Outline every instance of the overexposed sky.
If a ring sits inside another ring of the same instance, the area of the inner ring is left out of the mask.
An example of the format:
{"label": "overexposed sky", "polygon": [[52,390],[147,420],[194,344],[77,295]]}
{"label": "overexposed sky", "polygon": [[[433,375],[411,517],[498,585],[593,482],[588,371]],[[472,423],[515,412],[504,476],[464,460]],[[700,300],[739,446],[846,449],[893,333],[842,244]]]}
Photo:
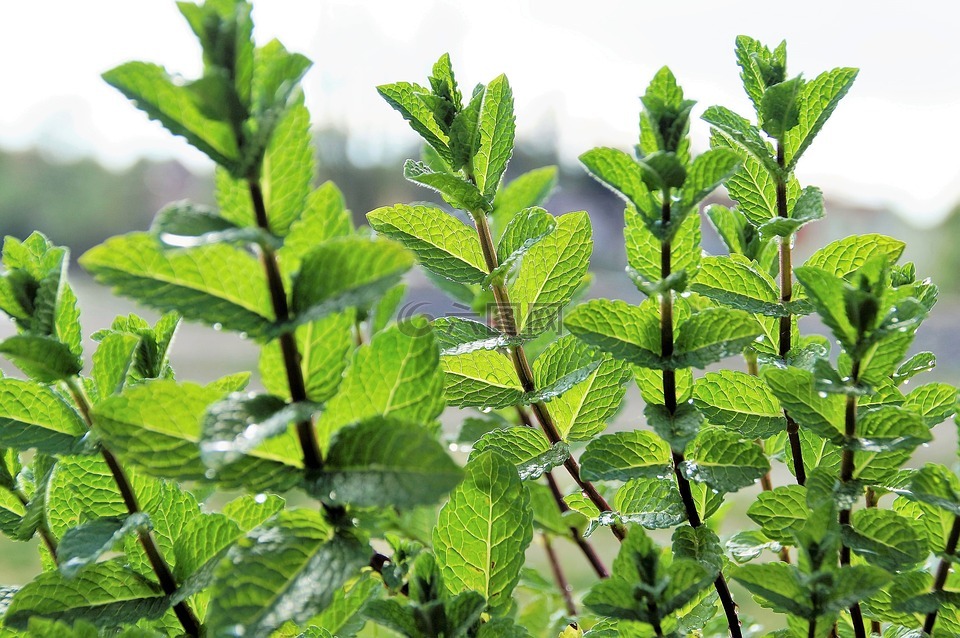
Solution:
{"label": "overexposed sky", "polygon": [[[516,96],[519,139],[541,142],[552,136],[569,159],[597,144],[630,147],[636,138],[638,99],[653,73],[664,64],[671,66],[689,96],[699,102],[695,115],[715,102],[747,114],[750,106],[740,87],[733,51],[734,37],[742,32],[772,45],[787,38],[789,72],[809,77],[834,66],[860,66],[860,78],[799,166],[801,182],[821,185],[829,194],[868,205],[887,205],[921,225],[936,223],[960,200],[960,7],[941,0],[888,1],[842,0],[796,2],[716,0],[255,0],[256,35],[261,44],[274,37],[315,60],[304,87],[315,124],[347,127],[354,136],[354,158],[367,161],[414,140],[413,134],[376,94],[375,85],[398,80],[424,81],[435,58],[449,50],[464,91],[505,71]],[[92,155],[117,168],[143,157],[176,157],[196,168],[210,168],[206,159],[137,111],[98,77],[105,70],[130,59],[158,62],[191,78],[199,72],[199,49],[172,0],[32,0],[27,2],[0,1],[0,146],[22,148],[37,144],[73,155]],[[696,120],[692,128],[696,147],[707,147],[707,125]]]}

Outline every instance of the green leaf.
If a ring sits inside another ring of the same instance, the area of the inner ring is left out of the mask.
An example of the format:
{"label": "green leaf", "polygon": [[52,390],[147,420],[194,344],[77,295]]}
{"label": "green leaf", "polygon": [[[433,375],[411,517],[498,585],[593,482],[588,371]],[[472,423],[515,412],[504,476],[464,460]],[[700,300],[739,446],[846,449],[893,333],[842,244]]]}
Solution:
{"label": "green leaf", "polygon": [[374,336],[369,343],[356,350],[342,382],[338,394],[329,401],[317,424],[319,439],[324,447],[332,434],[341,427],[374,416],[390,416],[398,420],[416,423],[430,423],[442,412],[444,405],[443,387],[444,379],[439,364],[439,349],[426,321],[417,318],[388,327]]}
{"label": "green leaf", "polygon": [[851,322],[847,315],[847,306],[844,301],[846,288],[843,280],[822,269],[805,266],[794,269],[797,278],[804,286],[820,317],[848,352],[856,349],[859,336],[858,330]]}
{"label": "green leaf", "polygon": [[[776,191],[776,180],[766,165],[751,156],[743,156],[740,169],[725,183],[729,196],[738,203],[737,210],[746,216],[750,223],[756,227],[782,219],[779,215]],[[800,187],[796,178],[791,177],[786,182],[787,205],[789,210],[794,207],[796,201],[800,194]],[[725,140],[716,140],[720,144],[727,144]]]}
{"label": "green leaf", "polygon": [[857,270],[871,259],[879,255],[885,256],[888,263],[895,263],[901,256],[905,247],[903,242],[883,235],[875,234],[866,234],[850,236],[830,243],[817,251],[805,262],[803,266],[819,268],[838,277],[844,278]]}
{"label": "green leaf", "polygon": [[468,211],[472,213],[479,213],[487,211],[490,206],[484,196],[474,184],[453,173],[441,172],[435,172],[422,162],[416,162],[412,160],[406,160],[403,169],[403,175],[407,180],[424,186],[439,193],[448,204],[455,208]]}
{"label": "green leaf", "polygon": [[526,253],[518,268],[516,278],[506,287],[515,315],[517,333],[537,334],[548,329],[558,330],[562,308],[569,302],[587,274],[589,260],[593,250],[592,233],[588,215],[584,211],[566,214],[556,218],[557,229],[530,248]]}
{"label": "green leaf", "polygon": [[531,247],[554,231],[557,225],[555,218],[542,208],[532,207],[518,212],[505,227],[497,246],[497,254],[499,265],[495,272],[500,271],[502,277],[519,262]]}
{"label": "green leaf", "polygon": [[740,255],[734,254],[722,257],[706,257],[702,259],[696,277],[690,284],[690,289],[724,305],[749,312],[777,317],[790,314],[780,301],[779,291],[772,277],[755,262]]}
{"label": "green leaf", "polygon": [[[332,632],[330,638],[336,635],[349,635],[360,630],[366,622],[364,615],[369,604],[378,597],[382,588],[381,584],[374,578],[361,576],[358,580],[338,590],[329,606],[317,616],[311,619],[309,631],[321,626],[326,631]],[[316,636],[312,638],[324,638],[321,636]]]}
{"label": "green leaf", "polygon": [[271,248],[277,248],[280,242],[271,234],[257,227],[241,227],[209,209],[186,202],[176,202],[165,207],[159,211],[151,224],[150,232],[156,236],[161,243],[168,247],[179,248],[193,247],[219,243],[232,243],[242,245],[257,244]]}
{"label": "green leaf", "polygon": [[828,613],[842,610],[873,594],[890,580],[890,575],[883,569],[869,565],[856,565],[843,568],[837,573],[832,589],[829,593],[829,599],[823,606],[824,611]]}
{"label": "green leaf", "polygon": [[172,133],[183,137],[193,146],[205,154],[218,164],[232,171],[240,169],[240,154],[232,128],[228,123],[214,120],[205,115],[195,94],[188,85],[177,84],[164,68],[157,65],[141,62],[129,62],[104,73],[102,78],[130,99],[152,119],[157,120]]}
{"label": "green leaf", "polygon": [[428,94],[428,90],[413,83],[400,82],[392,84],[378,86],[377,90],[383,98],[409,122],[411,127],[449,164],[453,160],[448,146],[449,138],[435,117],[432,111],[421,97]]}
{"label": "green leaf", "polygon": [[735,51],[738,65],[741,69],[740,75],[745,91],[753,103],[756,110],[760,111],[763,94],[770,85],[782,81],[786,65],[786,54],[785,41],[772,52],[758,41],[747,36],[741,35],[736,38]]}
{"label": "green leaf", "polygon": [[350,211],[346,209],[343,194],[334,183],[328,181],[310,193],[306,198],[303,211],[298,219],[291,224],[282,246],[277,252],[282,268],[289,273],[298,272],[301,259],[317,245],[330,239],[347,236],[353,232],[353,225]]}
{"label": "green leaf", "polygon": [[451,215],[435,207],[396,205],[391,207],[380,208],[368,213],[367,218],[370,224],[376,231],[397,241],[413,252],[424,267],[442,277],[464,284],[480,283],[488,274],[480,244],[476,232]]}
{"label": "green leaf", "polygon": [[0,445],[20,450],[35,449],[40,452],[52,454],[78,452],[83,444],[81,440],[86,433],[86,427],[78,414],[58,395],[48,388],[37,383],[10,378],[1,378],[0,383]]}
{"label": "green leaf", "polygon": [[891,572],[904,571],[917,566],[927,558],[929,551],[925,542],[913,521],[893,511],[875,508],[854,511],[851,525],[842,529],[844,544],[871,564]]}
{"label": "green leaf", "polygon": [[760,526],[764,534],[772,540],[791,545],[795,543],[793,533],[803,527],[810,515],[809,509],[807,505],[807,491],[805,487],[797,485],[779,486],[771,491],[761,492],[747,510],[747,515]]}
{"label": "green leaf", "polygon": [[457,356],[471,353],[478,350],[497,350],[520,344],[523,340],[519,337],[512,337],[500,332],[481,322],[454,316],[436,318],[432,323],[432,328],[441,349],[441,354],[448,356]]}
{"label": "green leaf", "polygon": [[686,520],[686,513],[674,481],[657,478],[641,478],[630,480],[619,488],[615,496],[613,505],[623,523],[636,523],[648,529],[661,529],[673,527]]}
{"label": "green leaf", "polygon": [[823,195],[819,188],[813,187],[805,187],[790,210],[790,218],[777,217],[762,224],[759,229],[764,236],[771,236],[788,237],[806,224],[824,218],[824,208]]}
{"label": "green leaf", "polygon": [[292,295],[292,306],[295,313],[291,323],[295,326],[319,319],[333,312],[341,311],[348,307],[367,306],[399,282],[402,275],[413,266],[412,256],[396,243],[381,239],[353,236],[333,239],[318,246],[303,258],[301,269],[294,279]]}
{"label": "green leaf", "polygon": [[636,478],[653,478],[669,476],[673,469],[669,445],[651,432],[634,430],[601,436],[590,441],[580,458],[583,480],[616,480],[625,481]]}
{"label": "green leaf", "polygon": [[116,332],[104,336],[93,355],[92,376],[96,385],[99,397],[106,398],[120,391],[126,381],[130,369],[134,362],[134,357],[141,342],[140,338],[133,335]]}
{"label": "green leaf", "polygon": [[817,389],[816,381],[813,373],[797,368],[768,368],[762,372],[762,377],[781,404],[797,422],[836,445],[842,444],[845,418],[845,397],[834,393],[820,393]]}
{"label": "green leaf", "polygon": [[162,250],[155,238],[145,233],[132,233],[112,238],[92,249],[80,258],[80,262],[99,282],[111,286],[116,293],[131,297],[148,306],[162,311],[175,310],[186,318],[260,337],[266,332],[274,316],[261,266],[252,255],[232,246],[215,245],[179,250]]}
{"label": "green leaf", "polygon": [[498,429],[484,435],[474,444],[471,458],[488,449],[493,449],[516,466],[521,480],[536,479],[552,468],[562,465],[570,456],[569,446],[562,442],[551,445],[544,435],[537,430],[527,427],[509,427],[502,429]]}
{"label": "green leaf", "polygon": [[285,503],[282,497],[274,495],[257,494],[259,495],[245,495],[238,497],[224,505],[221,510],[222,514],[237,524],[240,530],[247,532],[263,523],[272,516],[283,509]]}
{"label": "green leaf", "polygon": [[453,492],[448,503],[441,509],[433,537],[434,548],[447,590],[453,594],[473,590],[484,596],[491,610],[499,610],[510,604],[512,590],[518,582],[524,559],[524,552],[532,539],[533,525],[528,493],[524,488],[514,465],[495,451],[489,450],[478,455],[466,466],[466,478]]}
{"label": "green leaf", "polygon": [[707,483],[711,487],[721,492],[734,492],[757,481],[770,470],[770,465],[761,448],[752,441],[745,440],[733,432],[719,428],[706,428],[701,430],[697,436],[687,448],[687,462],[680,468],[684,475],[691,481]]}
{"label": "green leaf", "polygon": [[711,106],[702,114],[702,119],[715,127],[729,145],[752,157],[772,175],[780,174],[780,169],[770,149],[761,136],[759,131],[745,119],[728,109],[718,106]]}
{"label": "green leaf", "polygon": [[[200,480],[207,477],[207,468],[202,461],[200,447],[205,411],[222,396],[218,390],[189,383],[179,384],[169,380],[157,380],[126,388],[123,392],[100,403],[94,408],[94,427],[113,452],[126,462],[156,476],[178,478],[182,480]],[[217,480],[229,485],[245,484],[254,489],[288,489],[300,474],[299,447],[293,434],[288,432],[272,439],[264,445],[248,450],[237,462],[217,474]]]}
{"label": "green leaf", "polygon": [[531,207],[543,205],[556,188],[558,169],[555,165],[532,170],[521,175],[499,188],[493,202],[494,209],[491,215],[495,232],[499,236],[510,220],[520,211]]}
{"label": "green leaf", "polygon": [[598,357],[596,352],[585,343],[567,334],[543,350],[533,364],[534,380],[537,387],[544,391],[561,389],[572,381],[578,381],[557,396],[550,399],[550,413],[562,438],[566,440],[588,440],[604,429],[620,408],[626,391],[625,386],[630,377],[630,368],[624,363],[606,356]]}
{"label": "green leaf", "polygon": [[955,475],[942,465],[929,464],[920,468],[912,477],[909,487],[909,496],[914,499],[947,510],[956,516],[960,516],[960,480]]}
{"label": "green leaf", "polygon": [[289,403],[274,395],[247,393],[233,393],[207,407],[203,415],[202,434],[199,443],[200,456],[204,464],[214,470],[219,470],[241,460],[259,447],[267,440],[286,434],[291,424],[310,420],[321,407],[310,402]]}
{"label": "green leaf", "polygon": [[357,507],[388,507],[407,508],[434,503],[457,485],[462,477],[462,472],[432,434],[424,426],[378,417],[338,430],[333,436],[326,456],[323,470],[311,489],[316,496],[332,502],[348,504]]}
{"label": "green leaf", "polygon": [[[291,226],[302,214],[310,191],[315,169],[309,112],[301,103],[288,109],[276,125],[266,149],[260,176],[261,186],[264,196],[270,231],[281,236],[286,235]],[[249,206],[252,210],[252,200],[248,199]],[[254,219],[251,213],[246,219]]]}
{"label": "green leaf", "polygon": [[743,311],[724,308],[708,308],[694,314],[680,325],[675,345],[676,351],[669,364],[672,368],[694,367],[702,368],[723,358],[739,353],[760,335],[762,329],[751,315]]}
{"label": "green leaf", "polygon": [[941,383],[931,383],[917,387],[907,395],[903,404],[904,408],[914,411],[922,416],[927,427],[931,428],[956,414],[958,397],[958,391],[955,387]]}
{"label": "green leaf", "polygon": [[638,210],[646,212],[657,208],[656,204],[650,191],[644,182],[641,168],[630,155],[619,150],[611,148],[601,147],[586,152],[579,157],[581,162],[593,177],[630,203]]}
{"label": "green leaf", "polygon": [[644,414],[648,423],[660,437],[669,443],[672,449],[682,451],[691,440],[697,435],[704,420],[703,415],[691,404],[685,403],[677,406],[676,410],[672,413],[663,405],[649,404],[644,408]]}
{"label": "green leaf", "polygon": [[739,563],[747,562],[760,556],[765,549],[777,553],[781,551],[782,546],[779,542],[770,540],[762,533],[758,531],[749,530],[739,532],[730,537],[725,546],[733,559]]}
{"label": "green leaf", "polygon": [[491,350],[477,350],[464,354],[441,357],[441,364],[445,373],[446,393],[447,400],[453,405],[461,407],[477,407],[497,409],[513,406],[523,402],[525,392],[517,377],[517,373],[509,358],[500,352]]}
{"label": "green leaf", "polygon": [[27,375],[43,383],[53,383],[78,375],[82,368],[82,361],[67,345],[51,337],[24,334],[11,336],[0,342],[0,354],[4,355]]}
{"label": "green leaf", "polygon": [[800,112],[801,105],[800,100],[805,84],[804,79],[798,77],[778,83],[766,89],[763,94],[759,110],[760,122],[763,131],[772,137],[780,140],[784,139],[787,132],[799,124]]}
{"label": "green leaf", "polygon": [[354,538],[334,533],[319,513],[307,510],[287,510],[250,532],[233,547],[217,568],[205,624],[211,636],[268,635],[286,622],[304,623],[329,605],[338,589],[369,561],[370,550]]}
{"label": "green leaf", "polygon": [[918,374],[932,370],[936,365],[936,356],[930,352],[921,352],[914,355],[907,360],[900,364],[896,371],[891,377],[897,385],[905,383]]}
{"label": "green leaf", "polygon": [[799,100],[798,125],[786,133],[784,140],[784,154],[787,171],[792,171],[803,153],[813,141],[842,99],[850,89],[858,73],[858,69],[848,68],[838,68],[823,73],[803,85]]}
{"label": "green leaf", "polygon": [[512,154],[514,144],[515,124],[513,94],[505,75],[500,75],[488,84],[483,94],[478,121],[478,145],[473,160],[473,172],[477,187],[488,201],[492,202],[499,186],[500,181]]}
{"label": "green leaf", "polygon": [[816,617],[817,613],[810,604],[808,591],[796,567],[783,563],[770,563],[761,565],[744,565],[737,568],[731,573],[731,578],[739,583],[751,593],[762,599],[762,605],[778,612],[795,615],[808,620]]}
{"label": "green leaf", "polygon": [[[663,371],[633,366],[633,373],[643,399],[646,403],[665,405],[663,382]],[[693,386],[693,374],[691,369],[681,369],[674,372],[675,386],[678,402],[684,403],[690,399]]]}
{"label": "green leaf", "polygon": [[683,215],[699,203],[718,187],[738,169],[740,162],[737,154],[727,149],[717,148],[705,152],[694,159],[681,191],[681,197],[677,214]]}
{"label": "green leaf", "polygon": [[85,567],[97,561],[102,555],[111,551],[127,537],[150,528],[149,516],[140,511],[124,518],[116,517],[95,519],[67,530],[58,544],[57,557],[60,572],[67,578],[73,578]]}
{"label": "green leaf", "polygon": [[898,450],[912,451],[921,444],[932,440],[932,436],[922,417],[908,409],[892,405],[882,405],[876,408],[868,409],[857,416],[857,438],[846,443],[848,448],[870,452],[888,452]]}
{"label": "green leaf", "polygon": [[683,526],[675,529],[672,538],[672,550],[675,558],[690,560],[709,566],[714,574],[719,574],[724,561],[723,553],[719,539],[714,531],[706,526],[694,528],[690,526]]}
{"label": "green leaf", "polygon": [[635,306],[619,300],[597,299],[578,305],[564,318],[564,326],[577,337],[586,343],[609,353],[614,357],[644,367],[658,368],[662,366],[660,354],[660,330],[658,317],[650,312],[645,312],[643,307]]}
{"label": "green leaf", "polygon": [[[331,398],[337,391],[350,354],[354,347],[354,312],[347,311],[332,314],[313,322],[298,326],[295,332],[297,347],[300,357],[300,366],[306,389],[307,399],[320,404]],[[285,363],[279,342],[271,341],[262,347],[259,362],[260,377],[265,388],[272,394],[289,399],[290,392]]]}
{"label": "green leaf", "polygon": [[780,403],[764,382],[756,376],[736,371],[725,370],[706,374],[694,383],[693,399],[697,407],[711,423],[729,428],[740,433],[745,439],[768,438],[784,430],[786,423]]}
{"label": "green leaf", "polygon": [[116,561],[91,566],[71,580],[56,571],[44,572],[17,592],[4,617],[5,624],[10,627],[24,629],[31,618],[42,618],[72,622],[84,620],[102,627],[116,627],[142,619],[158,619],[167,609],[169,604],[159,587]]}

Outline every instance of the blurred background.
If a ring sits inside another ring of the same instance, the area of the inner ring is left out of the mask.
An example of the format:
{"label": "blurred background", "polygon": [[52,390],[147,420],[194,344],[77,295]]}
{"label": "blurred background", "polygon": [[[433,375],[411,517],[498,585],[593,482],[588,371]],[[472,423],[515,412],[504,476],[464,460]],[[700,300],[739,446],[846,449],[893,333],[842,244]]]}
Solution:
{"label": "blurred background", "polygon": [[[419,154],[414,135],[376,94],[375,85],[400,80],[423,82],[437,56],[449,51],[464,91],[503,72],[510,77],[517,103],[518,147],[506,178],[546,164],[560,165],[560,187],[547,206],[554,213],[588,209],[595,229],[594,296],[640,299],[623,273],[622,204],[577,166],[577,154],[599,144],[631,149],[637,134],[638,97],[660,65],[670,65],[690,98],[698,100],[692,131],[695,152],[708,147],[708,127],[696,118],[710,104],[722,104],[746,115],[751,107],[741,89],[733,53],[734,37],[743,32],[771,45],[788,39],[790,76],[802,72],[809,78],[836,65],[862,68],[856,84],[799,166],[800,183],[824,188],[828,218],[804,229],[796,247],[801,259],[831,240],[855,233],[880,232],[907,241],[906,259],[941,286],[941,300],[913,348],[937,352],[939,365],[926,379],[960,383],[960,341],[955,338],[960,296],[960,160],[960,57],[956,53],[957,5],[918,0],[911,3],[810,1],[779,6],[758,0],[721,3],[696,0],[670,2],[503,0],[462,3],[451,0],[261,0],[253,9],[259,43],[275,37],[315,61],[304,85],[316,132],[319,181],[333,179],[343,191],[358,223],[375,207],[430,197],[401,178],[402,161]],[[212,204],[212,166],[204,157],[142,115],[98,77],[106,69],[131,59],[159,62],[189,78],[199,73],[200,51],[172,0],[97,0],[85,3],[38,0],[4,5],[0,19],[0,187],[0,235],[24,237],[36,228],[72,250],[75,257],[112,234],[147,228],[156,210],[176,199]],[[181,379],[208,380],[225,372],[255,369],[257,352],[250,343],[200,327],[187,325],[179,335],[173,359]],[[72,275],[81,302],[85,334],[107,326],[114,315],[135,309],[75,270]],[[4,543],[0,558],[0,582],[24,582],[37,566],[36,552]],[[425,302],[422,311],[438,316],[450,307],[420,275],[411,276],[410,302]],[[920,451],[917,461],[954,459],[956,427],[951,422],[938,427],[938,446]],[[616,428],[635,426],[639,400],[634,391]],[[704,230],[705,250],[718,253],[721,246],[710,230]]]}

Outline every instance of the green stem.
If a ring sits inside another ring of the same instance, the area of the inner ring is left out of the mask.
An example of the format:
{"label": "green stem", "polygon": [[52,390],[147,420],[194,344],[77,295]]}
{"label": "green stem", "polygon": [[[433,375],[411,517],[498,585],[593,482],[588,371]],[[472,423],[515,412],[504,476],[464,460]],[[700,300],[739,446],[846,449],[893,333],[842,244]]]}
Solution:
{"label": "green stem", "polygon": [[[171,596],[177,592],[178,585],[171,569],[165,560],[150,531],[143,529],[138,532],[138,538],[162,589],[167,596]],[[129,514],[135,514],[141,511],[135,492],[119,461],[105,446],[101,445],[101,453],[114,479]],[[65,383],[89,429],[93,430],[93,421],[90,403],[76,378],[68,378]],[[196,615],[184,600],[174,606],[174,611],[179,621],[189,636],[201,636],[201,625]]]}
{"label": "green stem", "polygon": [[[290,315],[286,292],[276,255],[273,250],[265,246],[260,246],[261,260],[266,276],[276,321],[282,325],[289,321]],[[307,401],[307,394],[300,363],[301,359],[293,329],[280,334],[279,340],[292,403]],[[323,459],[312,420],[308,418],[297,423],[296,428],[299,441],[303,454],[304,465],[308,472],[315,472],[323,469]],[[250,179],[248,184],[257,224],[259,228],[269,232],[269,224],[262,189],[256,180]]]}
{"label": "green stem", "polygon": [[[673,313],[673,292],[668,290],[660,293],[660,329],[661,357],[665,360],[673,356],[674,348]],[[685,461],[682,450],[672,450],[675,475],[679,491],[690,525],[695,528],[700,527],[702,522],[694,500],[689,482],[680,469]],[[726,616],[730,633],[733,638],[740,638],[742,634],[736,606],[722,571],[719,572],[714,584]],[[675,370],[662,370],[664,405],[671,416],[675,414],[677,407],[677,398]],[[661,246],[661,282],[670,276],[672,267],[671,260],[671,241],[662,241]],[[663,228],[667,229],[671,219],[671,203],[670,188],[663,190],[662,214],[661,219]]]}
{"label": "green stem", "polygon": [[[951,561],[945,557],[941,559],[936,572],[932,592],[940,592],[944,589],[951,567]],[[953,556],[956,552],[960,538],[960,516],[955,516],[954,521],[947,539],[945,550],[945,556]],[[926,635],[932,635],[938,614],[938,610],[934,610],[927,615],[924,622],[923,629]]]}
{"label": "green stem", "polygon": [[549,535],[545,532],[541,534],[545,552],[547,555],[554,578],[563,598],[566,609],[569,616],[574,617],[578,614],[577,609],[572,596],[572,589],[559,561],[559,559],[552,545]]}
{"label": "green stem", "polygon": [[[857,400],[857,395],[852,393],[847,395],[845,415],[845,439],[848,444],[843,450],[841,459],[840,480],[845,484],[852,481],[855,467],[855,452],[849,445],[856,438]],[[859,603],[855,603],[849,608],[856,638],[866,638],[866,631]],[[845,542],[841,547],[840,554],[840,566],[848,566],[851,562],[851,550]],[[841,528],[850,524],[852,510],[848,507],[839,512],[839,523]],[[859,359],[853,359],[851,376],[854,386],[859,381],[860,363]]]}
{"label": "green stem", "polygon": [[[48,525],[45,513],[38,526],[37,530],[53,561],[57,564],[57,542]],[[14,488],[12,492],[25,508],[28,505],[30,500],[19,488]]]}
{"label": "green stem", "polygon": [[[780,291],[781,303],[785,305],[792,300],[792,257],[791,236],[780,238],[779,252],[780,268]],[[792,453],[794,470],[798,484],[805,485],[806,477],[799,434],[799,426],[784,408],[783,412],[786,419],[788,438]],[[778,140],[777,147],[777,161],[782,173],[776,176],[776,195],[777,213],[780,218],[789,218],[787,202],[786,181],[783,171],[785,167],[784,147]],[[792,333],[792,315],[788,313],[779,319],[779,354],[784,360],[791,349]]]}
{"label": "green stem", "polygon": [[[517,336],[516,322],[506,287],[500,283],[492,283],[492,290],[497,308],[497,319],[500,329],[509,336]],[[487,269],[490,273],[499,266],[495,245],[486,216],[482,211],[470,211],[475,222]],[[564,463],[564,467],[589,499],[601,512],[613,511],[609,504],[591,482],[582,479],[578,462],[570,454]],[[508,349],[518,378],[524,391],[531,392],[537,390],[533,375],[522,344]],[[560,443],[562,439],[555,422],[546,404],[541,400],[530,405],[543,431],[551,444]],[[620,523],[615,523],[610,527],[614,534],[621,542],[626,536],[626,527]]]}

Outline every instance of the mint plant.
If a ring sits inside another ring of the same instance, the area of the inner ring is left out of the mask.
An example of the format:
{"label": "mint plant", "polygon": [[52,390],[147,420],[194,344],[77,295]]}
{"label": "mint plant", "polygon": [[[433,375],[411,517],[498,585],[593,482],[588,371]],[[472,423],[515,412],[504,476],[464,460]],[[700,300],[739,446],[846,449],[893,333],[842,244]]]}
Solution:
{"label": "mint plant", "polygon": [[[587,212],[552,215],[543,206],[558,183],[555,166],[504,180],[516,137],[512,90],[504,75],[463,93],[446,54],[437,61],[425,86],[401,81],[378,90],[424,140],[421,159],[406,161],[403,174],[444,201],[381,207],[366,214],[371,228],[355,228],[341,193],[332,182],[315,187],[309,120],[299,85],[311,62],[274,41],[258,47],[246,0],[178,4],[203,49],[203,75],[189,82],[147,62],[125,63],[103,77],[152,118],[216,162],[216,210],[178,201],[158,212],[150,230],[113,237],[79,258],[98,281],[162,314],[154,324],[132,313],[83,339],[77,300],[67,279],[68,252],[40,234],[3,242],[0,308],[17,326],[0,350],[20,375],[0,378],[0,532],[17,541],[40,539],[42,572],[24,586],[2,588],[3,636],[257,636],[321,638],[396,635],[412,638],[584,638],[755,635],[759,627],[736,601],[745,591],[781,621],[772,636],[960,636],[960,586],[952,570],[960,541],[960,478],[942,464],[910,468],[911,457],[957,409],[958,389],[942,382],[905,386],[936,363],[932,352],[909,354],[915,335],[937,300],[937,288],[901,259],[904,243],[879,234],[832,241],[795,269],[792,237],[825,214],[821,191],[797,184],[793,170],[857,75],[841,68],[807,81],[786,75],[786,49],[738,37],[735,53],[759,125],[717,106],[706,110],[712,148],[694,158],[688,137],[693,106],[667,67],[657,73],[643,96],[636,154],[600,147],[580,156],[589,173],[624,200],[627,276],[647,298],[640,304],[586,297],[593,237]],[[169,359],[181,319],[236,333],[260,345],[257,391],[244,370],[202,385],[177,378]],[[403,277],[416,263],[471,316],[405,317]],[[730,255],[703,255],[699,207],[723,183],[737,206],[706,209]],[[746,494],[751,525],[722,540],[725,499]],[[606,432],[635,382],[646,407],[625,416],[626,430]],[[596,576],[588,588],[573,590],[565,548],[576,547],[579,569]],[[834,338],[798,334],[797,317],[815,313]],[[797,484],[774,486],[769,470],[781,462],[794,472]],[[597,540],[619,543],[611,568],[600,558]],[[439,424],[446,405],[458,408],[452,432]],[[747,372],[717,366],[743,354]],[[536,570],[534,540],[548,568]]]}

